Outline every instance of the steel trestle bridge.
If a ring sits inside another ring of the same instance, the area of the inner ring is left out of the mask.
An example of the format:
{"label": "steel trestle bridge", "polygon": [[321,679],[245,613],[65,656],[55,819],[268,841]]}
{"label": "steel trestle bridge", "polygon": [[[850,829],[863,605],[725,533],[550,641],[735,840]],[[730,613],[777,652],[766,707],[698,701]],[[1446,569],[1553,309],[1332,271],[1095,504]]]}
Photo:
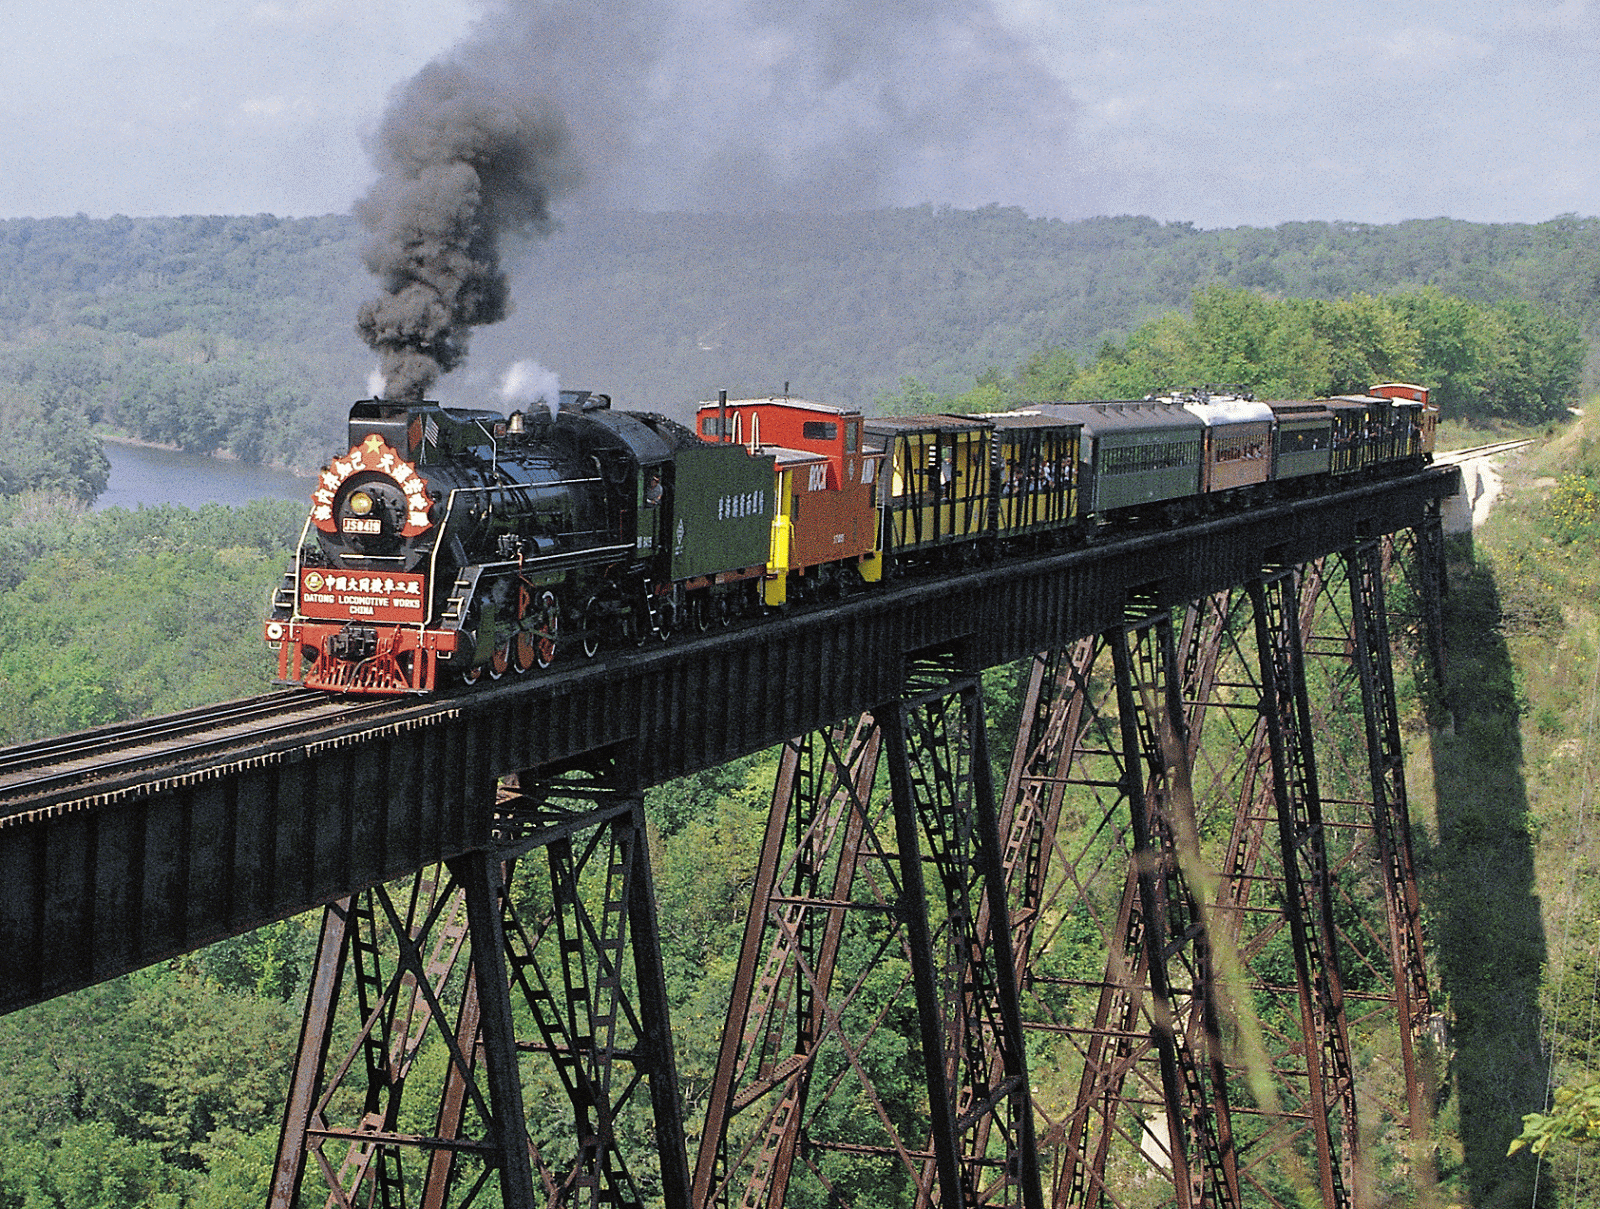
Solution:
{"label": "steel trestle bridge", "polygon": [[[11,1011],[312,908],[326,910],[273,1183],[272,1204],[645,1206],[914,1205],[1363,1205],[1375,1202],[1379,1151],[1406,1155],[1416,1181],[1429,1167],[1430,1003],[1390,650],[1394,618],[1417,627],[1432,675],[1440,671],[1441,505],[1459,477],[1443,467],[1322,497],[903,585],[761,623],[699,635],[453,696],[353,704],[297,692],[0,751],[0,937],[13,961],[0,1010]],[[728,1001],[689,1038],[668,996],[642,793],[649,786],[781,744],[782,754],[738,953],[726,955]],[[996,786],[980,672],[1029,660],[1005,784]]]}

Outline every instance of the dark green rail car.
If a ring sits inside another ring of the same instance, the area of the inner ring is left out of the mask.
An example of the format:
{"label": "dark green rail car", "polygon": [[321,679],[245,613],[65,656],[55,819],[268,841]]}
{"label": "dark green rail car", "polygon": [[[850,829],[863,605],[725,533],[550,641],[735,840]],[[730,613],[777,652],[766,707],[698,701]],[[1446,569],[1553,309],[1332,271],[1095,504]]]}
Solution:
{"label": "dark green rail car", "polygon": [[768,560],[774,511],[776,503],[774,457],[770,454],[751,454],[738,444],[702,444],[677,450],[672,531],[665,539],[670,543],[672,581],[677,582],[717,573],[764,565]]}
{"label": "dark green rail car", "polygon": [[1268,405],[1274,413],[1277,423],[1274,453],[1273,479],[1281,480],[1327,474],[1331,469],[1333,453],[1333,415],[1324,401],[1270,401]]}
{"label": "dark green rail car", "polygon": [[1336,475],[1356,473],[1376,463],[1381,445],[1381,434],[1377,429],[1366,397],[1342,396],[1329,399],[1326,404],[1333,416],[1333,450],[1331,470]]}

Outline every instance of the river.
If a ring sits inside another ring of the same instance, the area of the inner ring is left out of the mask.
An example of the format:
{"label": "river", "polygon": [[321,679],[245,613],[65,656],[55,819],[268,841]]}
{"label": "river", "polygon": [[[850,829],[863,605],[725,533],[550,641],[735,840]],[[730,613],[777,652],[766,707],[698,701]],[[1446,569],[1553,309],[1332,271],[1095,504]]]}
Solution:
{"label": "river", "polygon": [[120,506],[131,509],[144,505],[174,504],[194,508],[207,503],[239,505],[261,498],[294,500],[308,505],[314,478],[228,460],[107,441],[102,445],[111,465],[108,486],[93,505],[97,509]]}

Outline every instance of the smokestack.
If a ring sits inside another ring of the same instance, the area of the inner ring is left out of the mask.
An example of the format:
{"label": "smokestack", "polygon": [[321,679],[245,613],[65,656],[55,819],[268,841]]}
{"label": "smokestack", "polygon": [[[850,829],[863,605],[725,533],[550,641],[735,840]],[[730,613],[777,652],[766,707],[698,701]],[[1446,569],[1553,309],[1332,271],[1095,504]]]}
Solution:
{"label": "smokestack", "polygon": [[549,201],[576,181],[567,156],[567,133],[562,116],[551,104],[474,72],[458,61],[430,64],[397,92],[383,120],[373,151],[381,176],[355,210],[372,237],[363,254],[366,267],[378,277],[382,293],[359,308],[356,329],[379,356],[385,399],[420,401],[438,377],[464,360],[472,327],[502,320],[510,310],[509,282],[500,267],[500,240],[506,234],[543,235],[550,227]]}

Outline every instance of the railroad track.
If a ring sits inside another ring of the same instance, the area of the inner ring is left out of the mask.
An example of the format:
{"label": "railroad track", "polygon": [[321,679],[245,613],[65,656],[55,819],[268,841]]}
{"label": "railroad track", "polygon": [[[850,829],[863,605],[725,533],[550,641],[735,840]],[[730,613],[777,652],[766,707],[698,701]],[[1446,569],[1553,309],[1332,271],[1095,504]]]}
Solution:
{"label": "railroad track", "polygon": [[0,750],[0,817],[67,793],[93,793],[97,784],[114,782],[138,770],[158,771],[165,766],[183,767],[241,745],[256,746],[270,739],[316,729],[329,722],[359,725],[409,703],[389,699],[354,703],[307,690],[275,693],[45,739]]}
{"label": "railroad track", "polygon": [[[16,818],[65,807],[77,808],[171,786],[175,780],[202,779],[224,765],[292,757],[294,752],[347,742],[364,733],[431,724],[454,716],[471,703],[482,709],[491,688],[471,691],[444,691],[425,698],[344,698],[301,689],[282,691],[133,722],[120,723],[0,749],[0,828]],[[1526,442],[1508,442],[1444,455],[1451,458],[1511,449]],[[600,662],[625,665],[639,653],[617,649]],[[586,665],[569,663],[556,674],[572,674]],[[1148,541],[1153,534],[1126,535],[1125,541]],[[797,621],[812,608],[796,609],[789,620]],[[811,606],[826,611],[836,605]]]}
{"label": "railroad track", "polygon": [[1515,451],[1533,443],[1533,438],[1526,438],[1499,442],[1473,447],[1436,453],[1434,461],[1446,464],[1454,464],[1471,459],[1494,456]]}

